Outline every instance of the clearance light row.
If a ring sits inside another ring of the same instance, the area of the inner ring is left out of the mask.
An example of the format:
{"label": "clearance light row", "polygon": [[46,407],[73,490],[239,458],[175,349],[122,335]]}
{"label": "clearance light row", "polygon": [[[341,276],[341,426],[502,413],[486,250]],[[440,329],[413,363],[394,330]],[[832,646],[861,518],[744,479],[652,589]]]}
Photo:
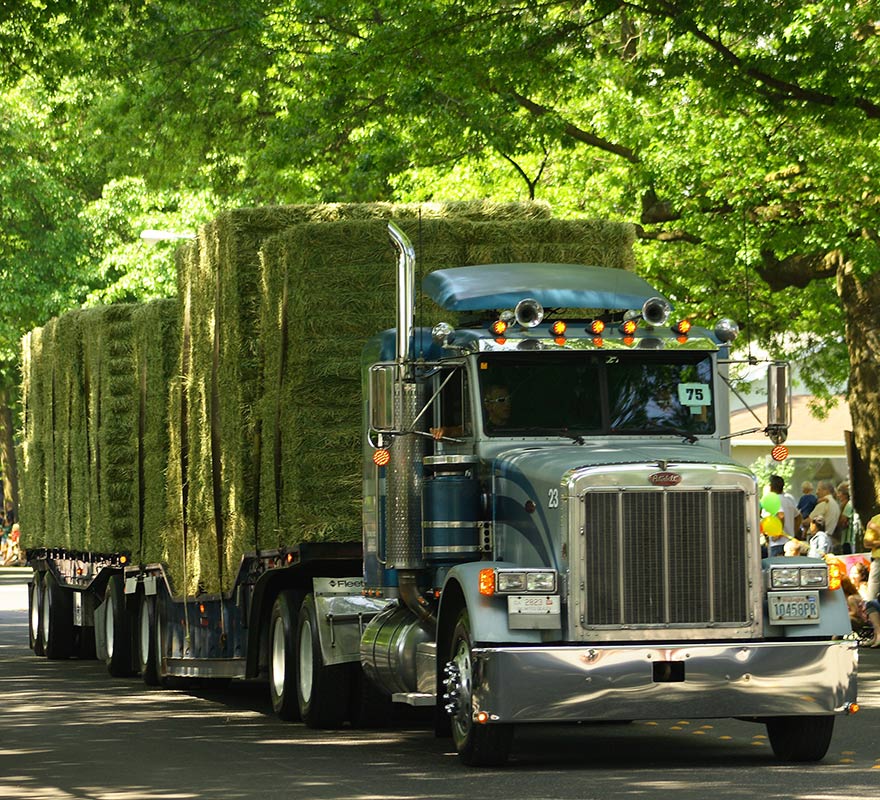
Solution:
{"label": "clearance light row", "polygon": [[[600,337],[606,330],[606,323],[602,320],[597,319],[592,321],[586,328],[587,332]],[[510,324],[502,318],[494,322],[490,327],[491,332],[498,336],[505,334],[510,329]],[[638,327],[638,319],[629,319],[619,325],[618,330],[625,335],[633,335]],[[568,323],[558,319],[551,325],[550,330],[554,336],[561,337],[565,335],[568,329]],[[684,336],[688,334],[692,326],[689,320],[683,319],[671,327],[672,332]]]}

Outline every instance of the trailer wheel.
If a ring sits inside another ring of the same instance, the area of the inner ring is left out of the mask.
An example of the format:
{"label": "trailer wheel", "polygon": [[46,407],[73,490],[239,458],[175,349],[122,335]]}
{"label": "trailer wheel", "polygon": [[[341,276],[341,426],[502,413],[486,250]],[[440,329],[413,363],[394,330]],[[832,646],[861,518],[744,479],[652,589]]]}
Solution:
{"label": "trailer wheel", "polygon": [[107,605],[105,617],[105,636],[107,656],[105,661],[109,674],[114,677],[126,677],[132,674],[132,633],[130,619],[125,607],[124,584],[122,575],[117,574],[110,577],[105,590],[104,601]]}
{"label": "trailer wheel", "polygon": [[460,758],[468,766],[499,766],[506,763],[513,739],[514,726],[510,724],[479,724],[474,720],[473,699],[473,644],[468,612],[464,608],[459,616],[452,634],[449,659],[446,669],[446,692],[450,696],[448,708],[451,718],[452,737]]}
{"label": "trailer wheel", "polygon": [[348,715],[351,688],[350,664],[325,665],[321,651],[314,595],[309,594],[304,599],[298,615],[297,636],[297,693],[301,718],[311,728],[339,728]]}
{"label": "trailer wheel", "polygon": [[768,736],[774,753],[779,760],[792,762],[812,762],[821,760],[827,752],[832,737],[834,725],[834,716],[769,717],[766,721]]}
{"label": "trailer wheel", "polygon": [[273,709],[279,718],[286,721],[299,720],[299,709],[296,688],[296,650],[295,646],[297,595],[293,590],[280,592],[272,608],[269,627],[269,679],[270,693]]}
{"label": "trailer wheel", "polygon": [[34,654],[40,656],[44,655],[43,644],[41,636],[42,581],[42,575],[39,571],[34,571],[33,578],[29,594],[29,646],[33,650]]}
{"label": "trailer wheel", "polygon": [[43,580],[43,584],[40,628],[43,651],[48,659],[67,659],[73,654],[73,598],[72,591],[59,585],[53,574],[46,571]]}
{"label": "trailer wheel", "polygon": [[157,606],[155,596],[142,593],[140,597],[137,631],[137,641],[138,667],[146,686],[157,686],[161,684],[158,663],[158,643]]}

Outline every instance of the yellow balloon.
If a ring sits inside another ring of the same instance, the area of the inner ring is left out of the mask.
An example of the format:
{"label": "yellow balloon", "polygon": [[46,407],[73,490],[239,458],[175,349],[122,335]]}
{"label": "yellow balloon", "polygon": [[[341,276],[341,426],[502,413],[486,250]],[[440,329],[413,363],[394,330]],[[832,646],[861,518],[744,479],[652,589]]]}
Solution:
{"label": "yellow balloon", "polygon": [[783,530],[783,522],[776,516],[767,516],[762,519],[761,524],[761,531],[767,536],[772,537],[781,535]]}

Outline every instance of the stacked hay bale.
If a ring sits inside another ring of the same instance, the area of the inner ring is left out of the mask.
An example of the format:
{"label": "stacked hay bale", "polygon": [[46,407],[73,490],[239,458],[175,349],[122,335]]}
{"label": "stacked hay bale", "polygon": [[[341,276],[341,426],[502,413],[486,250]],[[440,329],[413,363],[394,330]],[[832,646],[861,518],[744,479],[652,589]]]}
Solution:
{"label": "stacked hay bale", "polygon": [[119,305],[68,312],[25,338],[24,379],[26,402],[21,478],[23,502],[21,515],[26,547],[46,546],[102,553],[138,550],[139,538],[137,491],[137,399],[131,319],[134,305]]}
{"label": "stacked hay bale", "polygon": [[50,339],[55,322],[51,321],[47,326],[30,331],[23,339],[22,357],[21,412],[22,433],[18,456],[20,487],[20,500],[19,517],[27,523],[23,529],[22,547],[35,548],[48,546],[54,537],[51,529],[47,527],[46,515],[49,480],[47,458],[43,431],[51,431],[51,417],[46,417],[51,407],[43,400],[51,394],[51,380],[47,385],[43,349],[45,341]]}
{"label": "stacked hay bale", "polygon": [[[178,251],[178,298],[140,306],[120,305],[75,311],[32,332],[24,341],[24,440],[22,448],[22,518],[28,546],[55,546],[104,552],[130,551],[142,563],[165,562],[176,595],[218,594],[232,588],[242,556],[248,552],[315,540],[358,540],[361,535],[361,351],[368,337],[395,324],[396,253],[389,240],[386,220],[395,219],[416,246],[419,277],[435,269],[473,263],[549,261],[632,267],[632,230],[628,225],[552,220],[547,206],[474,203],[424,206],[362,205],[305,206],[231,211],[220,215]],[[425,300],[416,312],[416,324],[429,326],[448,315]]]}
{"label": "stacked hay bale", "polygon": [[[361,350],[368,337],[395,324],[396,257],[384,222],[359,221],[320,225],[299,225],[265,243],[262,254],[267,306],[262,316],[261,342],[267,354],[262,412],[261,502],[258,521],[260,547],[320,540],[358,540],[361,535]],[[627,269],[632,267],[633,228],[628,225],[589,221],[521,220],[470,222],[459,220],[402,220],[398,221],[417,249],[417,281],[435,269],[466,264],[522,261],[593,264]],[[430,326],[442,319],[455,323],[454,316],[423,299],[416,313],[416,324]]]}
{"label": "stacked hay bale", "polygon": [[175,566],[182,555],[178,547],[171,549],[166,535],[169,528],[169,512],[166,477],[169,467],[171,426],[169,398],[169,386],[178,372],[179,346],[179,317],[177,300],[168,299],[150,302],[136,308],[132,317],[135,347],[136,380],[138,397],[138,419],[137,434],[138,456],[137,490],[139,543],[136,559],[142,563],[166,562]]}
{"label": "stacked hay bale", "polygon": [[260,463],[264,440],[258,411],[264,379],[264,353],[260,331],[267,296],[272,299],[278,281],[261,268],[260,249],[268,238],[284,230],[305,223],[333,224],[336,220],[364,220],[411,219],[416,230],[418,218],[546,220],[551,214],[545,204],[498,204],[479,202],[404,206],[385,204],[326,205],[247,209],[225,212],[200,230],[195,248],[185,248],[177,290],[183,309],[182,348],[183,404],[187,410],[186,439],[180,445],[187,454],[188,473],[178,477],[188,488],[185,508],[187,551],[197,557],[187,564],[186,592],[214,594],[232,587],[243,553],[262,547],[254,522],[259,515]]}

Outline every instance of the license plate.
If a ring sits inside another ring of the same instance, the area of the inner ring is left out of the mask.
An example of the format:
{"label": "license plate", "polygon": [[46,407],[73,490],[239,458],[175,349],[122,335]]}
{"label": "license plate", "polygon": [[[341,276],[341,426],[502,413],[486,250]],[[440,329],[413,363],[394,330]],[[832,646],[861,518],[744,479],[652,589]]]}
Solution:
{"label": "license plate", "polygon": [[540,615],[559,614],[561,609],[560,597],[557,595],[512,595],[508,597],[508,608],[509,614],[523,614]]}
{"label": "license plate", "polygon": [[793,624],[807,624],[819,620],[819,609],[818,592],[805,592],[803,593],[768,593],[768,602],[769,618],[772,623]]}

